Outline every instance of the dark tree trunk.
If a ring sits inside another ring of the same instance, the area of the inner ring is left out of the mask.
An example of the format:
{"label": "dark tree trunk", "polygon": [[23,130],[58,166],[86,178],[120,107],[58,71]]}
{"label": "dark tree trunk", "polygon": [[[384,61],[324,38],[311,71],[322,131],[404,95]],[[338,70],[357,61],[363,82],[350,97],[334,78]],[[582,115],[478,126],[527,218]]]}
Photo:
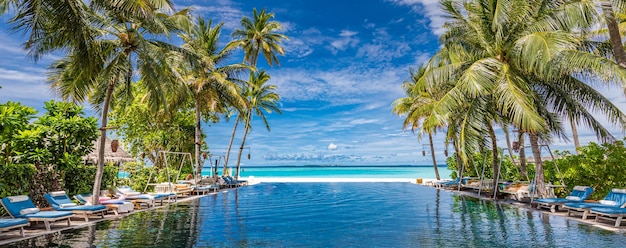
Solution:
{"label": "dark tree trunk", "polygon": [[494,195],[497,194],[498,184],[497,179],[498,181],[499,173],[499,164],[498,151],[497,140],[494,129],[493,128],[490,122],[487,126],[487,127],[491,141],[492,160],[493,176],[493,191]]}
{"label": "dark tree trunk", "polygon": [[98,153],[98,162],[96,166],[96,172],[92,194],[92,204],[95,205],[99,204],[100,188],[102,182],[102,178],[104,169],[104,159],[106,139],[107,125],[107,120],[109,108],[110,103],[115,86],[115,83],[110,83],[108,86],[106,95],[102,111],[101,124],[101,133],[99,142]]}
{"label": "dark tree trunk", "polygon": [[432,134],[430,133],[428,133],[430,145],[431,152],[431,156],[433,164],[436,177],[437,180],[440,180],[440,176],[438,170],[437,161],[436,163],[434,148]]}
{"label": "dark tree trunk", "polygon": [[526,178],[526,180],[529,180],[526,161],[527,163],[525,152],[525,145],[524,132],[520,130],[518,134],[519,151],[520,161],[520,167],[521,173],[523,178]]}
{"label": "dark tree trunk", "polygon": [[194,178],[200,178],[201,174],[202,167],[200,161],[201,139],[201,132],[202,134],[200,123],[201,119],[200,106],[199,96],[197,95],[196,94],[195,109],[195,135],[194,140],[195,144],[194,149],[195,147],[195,161],[196,169]]}
{"label": "dark tree trunk", "polygon": [[533,155],[535,162],[535,187],[537,194],[538,198],[543,198],[547,197],[547,192],[545,187],[543,165],[541,155],[540,147],[538,143],[538,137],[536,134],[530,133],[530,142]]}
{"label": "dark tree trunk", "polygon": [[239,179],[239,173],[241,156],[243,152],[243,150],[245,146],[246,137],[249,130],[251,118],[252,110],[248,110],[248,112],[245,120],[244,135],[242,139],[242,142],[240,147],[238,156],[237,161],[235,176],[235,179]]}
{"label": "dark tree trunk", "polygon": [[601,1],[601,8],[602,8],[609,33],[610,39],[613,49],[613,54],[619,66],[626,69],[626,53],[623,46],[621,36],[619,32],[619,28],[617,20],[610,1]]}

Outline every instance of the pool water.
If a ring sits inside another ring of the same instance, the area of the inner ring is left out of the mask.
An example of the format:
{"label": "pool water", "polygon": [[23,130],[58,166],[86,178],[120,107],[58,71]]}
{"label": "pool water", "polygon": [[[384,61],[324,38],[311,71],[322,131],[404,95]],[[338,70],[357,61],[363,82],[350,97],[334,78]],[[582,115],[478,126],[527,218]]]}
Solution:
{"label": "pool water", "polygon": [[120,247],[618,247],[626,243],[626,235],[590,226],[574,220],[487,201],[482,201],[433,188],[406,183],[264,183],[216,194],[154,210],[137,213],[116,221],[105,221],[89,227],[24,241],[14,245],[19,246]]}

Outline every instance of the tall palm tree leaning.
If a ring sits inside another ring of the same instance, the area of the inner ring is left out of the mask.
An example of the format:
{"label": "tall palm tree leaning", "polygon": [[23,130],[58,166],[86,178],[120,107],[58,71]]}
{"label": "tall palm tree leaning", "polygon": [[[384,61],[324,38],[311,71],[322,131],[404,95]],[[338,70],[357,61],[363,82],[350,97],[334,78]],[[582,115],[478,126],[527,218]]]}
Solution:
{"label": "tall palm tree leaning", "polygon": [[442,35],[443,51],[451,53],[448,57],[453,58],[448,64],[427,70],[419,83],[435,88],[442,82],[454,82],[454,86],[432,107],[436,112],[442,113],[461,108],[466,104],[484,99],[493,104],[493,109],[487,111],[478,105],[468,110],[461,123],[459,139],[462,156],[466,161],[468,154],[466,148],[475,147],[473,141],[479,139],[486,130],[484,124],[491,113],[498,113],[500,123],[509,124],[529,134],[535,162],[536,176],[536,188],[540,197],[546,196],[543,178],[543,170],[540,151],[541,137],[547,137],[548,132],[560,132],[554,129],[560,122],[548,121],[546,117],[559,114],[557,103],[542,101],[545,94],[542,90],[552,90],[570,84],[569,77],[581,76],[590,81],[601,83],[619,82],[626,79],[626,73],[622,68],[605,57],[581,48],[584,42],[582,37],[576,30],[586,30],[592,28],[597,21],[588,14],[596,10],[592,3],[577,1],[523,0],[496,1],[492,0],[475,0],[461,3],[451,0],[442,0],[442,6],[451,19],[446,24],[447,31]]}
{"label": "tall palm tree leaning", "polygon": [[[259,55],[262,53],[269,65],[280,65],[276,54],[284,55],[284,50],[280,43],[288,38],[283,34],[279,33],[282,29],[282,25],[276,21],[271,21],[274,17],[274,13],[266,13],[265,9],[258,13],[255,7],[253,10],[253,19],[246,17],[242,18],[241,23],[242,29],[235,30],[232,35],[237,41],[244,52],[244,61],[256,70]],[[225,158],[224,169],[226,170],[229,159],[230,152],[236,131],[240,118],[247,122],[249,121],[244,119],[246,115],[239,112],[238,116],[236,119],[231,138]],[[241,145],[238,156],[240,157],[245,146]],[[236,166],[239,167],[239,161]],[[242,143],[245,143],[245,138]]]}
{"label": "tall palm tree leaning", "polygon": [[[425,69],[421,64],[416,71],[410,69],[411,81],[405,81],[402,86],[405,91],[407,96],[402,98],[397,99],[392,103],[393,107],[392,112],[401,115],[407,115],[403,124],[403,130],[406,130],[407,126],[412,125],[412,132],[419,126],[421,121],[423,120],[426,106],[432,102],[431,94],[425,91],[419,91],[419,88],[416,88],[416,82],[421,78],[424,73]],[[425,131],[428,133],[432,160],[437,181],[440,177],[435,157],[432,135],[432,131]],[[418,141],[421,136],[422,131],[418,137]]]}
{"label": "tall palm tree leaning", "polygon": [[[609,39],[611,43],[612,47],[613,55],[618,65],[626,69],[626,52],[623,45],[618,23],[615,13],[613,9],[613,5],[611,0],[598,0],[600,6],[602,10],[603,14],[607,27],[609,35]],[[626,7],[623,1],[615,1],[617,9],[622,11]]]}
{"label": "tall palm tree leaning", "polygon": [[243,109],[245,105],[244,98],[239,94],[240,89],[237,83],[241,83],[237,76],[240,72],[248,70],[250,68],[243,64],[224,65],[232,51],[239,45],[235,42],[230,42],[220,49],[219,44],[222,23],[212,26],[212,20],[206,21],[203,17],[198,17],[195,24],[188,29],[180,36],[185,43],[181,46],[189,54],[187,63],[181,64],[183,68],[190,69],[185,71],[189,89],[192,93],[195,104],[195,157],[196,175],[200,175],[202,167],[200,163],[200,155],[202,132],[200,123],[202,113],[209,112],[206,114],[221,113],[227,111],[226,103],[239,109]]}
{"label": "tall palm tree leaning", "polygon": [[188,21],[186,9],[170,15],[164,13],[173,11],[172,5],[168,1],[149,0],[145,1],[134,2],[128,6],[123,5],[124,1],[118,3],[129,9],[105,6],[92,12],[95,23],[91,27],[93,33],[99,35],[88,45],[97,56],[91,58],[99,66],[89,67],[82,63],[81,54],[73,50],[64,58],[55,62],[51,65],[48,80],[53,88],[65,99],[71,99],[78,102],[82,102],[89,97],[91,102],[101,113],[101,132],[98,149],[98,161],[93,190],[94,205],[99,197],[104,164],[104,154],[107,126],[107,116],[114,92],[117,86],[121,86],[130,96],[133,71],[138,70],[141,79],[151,91],[147,98],[154,109],[165,104],[164,92],[172,91],[182,79],[169,62],[172,51],[179,50],[174,46],[167,43],[162,40],[170,37],[171,33]]}
{"label": "tall palm tree leaning", "polygon": [[239,178],[239,174],[240,162],[243,148],[245,144],[247,134],[251,126],[252,115],[253,111],[264,123],[267,130],[270,131],[270,127],[266,117],[265,113],[271,114],[273,112],[281,114],[282,113],[278,106],[279,105],[280,95],[275,92],[277,87],[274,85],[268,85],[266,84],[271,77],[264,71],[250,72],[250,78],[248,82],[248,87],[245,88],[244,96],[246,99],[248,105],[245,113],[246,115],[244,126],[244,135],[242,139],[241,147],[237,160],[237,165],[235,178]]}

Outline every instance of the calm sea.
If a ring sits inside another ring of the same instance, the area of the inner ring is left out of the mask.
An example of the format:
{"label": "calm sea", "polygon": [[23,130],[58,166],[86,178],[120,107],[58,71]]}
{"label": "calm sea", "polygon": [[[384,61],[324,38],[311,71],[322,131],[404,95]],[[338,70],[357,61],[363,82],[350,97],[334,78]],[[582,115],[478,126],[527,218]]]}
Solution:
{"label": "calm sea", "polygon": [[[253,176],[258,178],[262,177],[323,178],[436,178],[433,166],[261,166],[255,167],[242,167],[240,174],[243,177]],[[447,169],[446,165],[439,165],[438,169],[441,178],[450,178],[451,171]],[[208,168],[202,172],[203,177],[211,175],[211,170]],[[222,175],[222,168],[219,168],[219,174]]]}

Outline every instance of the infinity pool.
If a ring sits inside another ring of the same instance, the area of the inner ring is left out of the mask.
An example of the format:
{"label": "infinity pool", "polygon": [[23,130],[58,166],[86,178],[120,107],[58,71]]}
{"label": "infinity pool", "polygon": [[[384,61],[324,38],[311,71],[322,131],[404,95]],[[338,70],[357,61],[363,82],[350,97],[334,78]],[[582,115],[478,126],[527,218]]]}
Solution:
{"label": "infinity pool", "polygon": [[117,221],[104,221],[93,226],[29,240],[13,245],[17,246],[92,247],[619,247],[626,243],[626,235],[596,228],[570,219],[483,201],[428,187],[405,183],[264,183],[217,194],[155,210],[137,213]]}

